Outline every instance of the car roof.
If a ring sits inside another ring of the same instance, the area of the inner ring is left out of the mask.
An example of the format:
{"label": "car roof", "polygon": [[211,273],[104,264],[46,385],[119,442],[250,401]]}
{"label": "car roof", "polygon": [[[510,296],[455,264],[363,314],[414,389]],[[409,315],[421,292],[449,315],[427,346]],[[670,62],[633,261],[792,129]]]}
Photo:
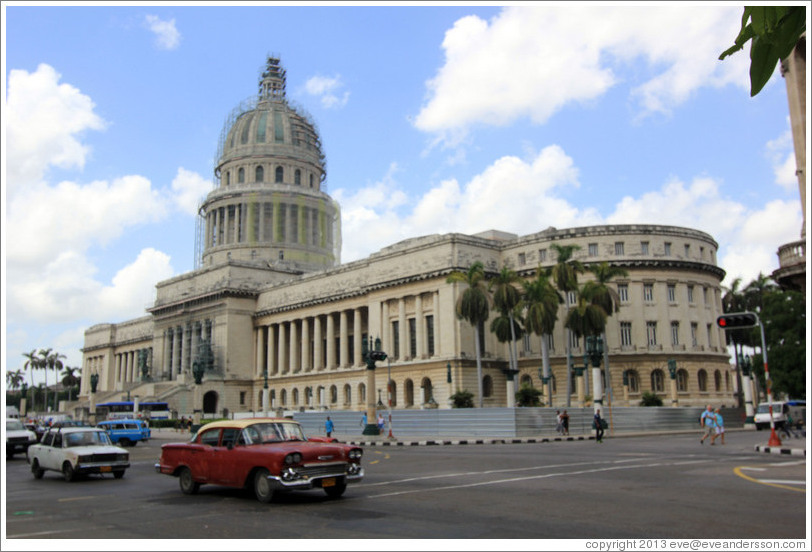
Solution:
{"label": "car roof", "polygon": [[229,428],[244,428],[257,423],[293,423],[298,425],[298,422],[295,421],[288,418],[243,418],[245,419],[231,420],[226,420],[213,422],[203,425],[200,430],[226,427]]}
{"label": "car roof", "polygon": [[90,427],[84,427],[70,426],[68,427],[50,428],[49,431],[55,433],[59,432],[63,434],[79,432],[93,431],[99,432],[104,431],[98,428]]}
{"label": "car roof", "polygon": [[133,423],[145,423],[141,420],[135,419],[116,419],[112,420],[107,420],[99,422],[98,423],[97,425],[105,424],[122,423],[128,422]]}

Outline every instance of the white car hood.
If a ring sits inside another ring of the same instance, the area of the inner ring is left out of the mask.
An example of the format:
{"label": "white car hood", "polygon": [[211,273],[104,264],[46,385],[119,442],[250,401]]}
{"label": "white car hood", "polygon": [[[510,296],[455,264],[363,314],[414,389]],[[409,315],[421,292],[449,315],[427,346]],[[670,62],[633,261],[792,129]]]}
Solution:
{"label": "white car hood", "polygon": [[82,456],[94,454],[129,454],[129,452],[122,448],[114,446],[107,446],[92,445],[88,446],[70,447],[64,450],[75,452],[78,455]]}

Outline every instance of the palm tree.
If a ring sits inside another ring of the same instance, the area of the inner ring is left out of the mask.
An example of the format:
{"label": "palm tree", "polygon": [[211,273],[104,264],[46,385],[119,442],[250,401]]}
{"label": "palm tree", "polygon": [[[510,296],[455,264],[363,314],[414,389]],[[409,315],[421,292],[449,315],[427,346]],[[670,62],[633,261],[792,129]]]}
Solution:
{"label": "palm tree", "polygon": [[478,386],[478,396],[479,408],[483,407],[483,382],[480,343],[480,328],[489,317],[490,307],[490,297],[487,289],[484,269],[484,265],[477,260],[469,268],[467,272],[453,272],[446,279],[447,283],[462,283],[467,285],[467,289],[459,296],[456,305],[456,313],[459,319],[469,322],[474,327]]}
{"label": "palm tree", "polygon": [[69,401],[73,400],[72,399],[72,393],[73,387],[79,385],[80,378],[76,374],[78,368],[66,366],[63,371],[62,374],[63,377],[61,381],[64,387],[66,387],[69,391]]}
{"label": "palm tree", "polygon": [[489,283],[489,291],[492,291],[494,305],[502,317],[506,317],[509,321],[503,328],[508,331],[509,345],[509,369],[507,380],[508,407],[513,407],[515,403],[515,376],[518,371],[518,365],[516,349],[516,337],[514,311],[521,302],[521,295],[518,286],[521,279],[516,272],[506,266],[504,266],[498,275],[492,278]]}
{"label": "palm tree", "polygon": [[[609,263],[604,261],[596,265],[592,265],[588,267],[589,271],[594,275],[598,287],[595,292],[595,296],[593,303],[601,307],[608,316],[612,316],[614,312],[618,312],[620,307],[620,298],[618,293],[615,289],[608,286],[609,281],[616,277],[628,277],[628,272],[623,268],[611,266]],[[611,374],[609,364],[609,350],[605,328],[601,335],[604,345],[603,355],[604,357],[604,368],[606,376],[607,389],[611,394]]]}
{"label": "palm tree", "polygon": [[[556,252],[556,263],[552,268],[551,275],[558,291],[562,293],[566,301],[568,313],[569,313],[569,305],[568,294],[578,290],[577,276],[585,271],[582,263],[572,258],[574,252],[581,249],[579,245],[565,245],[551,244],[551,249]],[[567,379],[567,391],[566,402],[568,408],[570,406],[571,398],[571,378],[572,364],[570,338],[569,332],[566,337]]]}
{"label": "palm tree", "polygon": [[[521,338],[524,334],[524,330],[521,325],[521,305],[517,305],[513,312],[506,315],[501,314],[491,322],[490,331],[494,333],[500,343],[515,344],[515,340]],[[515,360],[515,352],[511,349],[509,352],[509,362],[510,370],[507,376],[507,391],[508,395],[507,402],[508,407],[514,407],[516,391],[515,386],[515,372],[513,367]]]}
{"label": "palm tree", "polygon": [[[34,384],[33,379],[33,369],[39,369],[39,358],[36,353],[36,350],[33,350],[28,353],[23,353],[23,356],[27,359],[24,365],[24,369],[29,369],[30,385],[33,389]],[[35,407],[32,403],[32,409]]]}
{"label": "palm tree", "polygon": [[[45,369],[46,377],[46,398],[47,396],[47,370],[50,369],[55,371],[58,378],[58,371],[62,369],[63,365],[60,359],[62,358],[66,358],[66,356],[57,352],[52,352],[51,348],[46,349],[40,349],[40,355],[43,363],[42,367]],[[56,388],[54,391],[54,409],[56,410],[58,406],[57,393]],[[46,400],[46,412],[47,410],[47,398]]]}
{"label": "palm tree", "polygon": [[14,390],[18,389],[24,381],[24,375],[22,370],[20,369],[14,371],[6,371],[6,378],[7,384],[9,389]]}
{"label": "palm tree", "polygon": [[[729,287],[723,287],[724,293],[722,300],[723,311],[726,313],[746,311],[744,292],[740,287],[742,282],[742,278],[736,278],[731,283]],[[745,340],[745,330],[731,330],[723,332],[725,333],[726,344],[733,344],[736,370],[739,406],[745,401],[742,395],[743,385],[741,379],[741,368],[739,363],[740,357],[743,357],[743,348]]]}
{"label": "palm tree", "polygon": [[534,280],[523,282],[524,294],[524,299],[526,310],[525,325],[527,330],[541,337],[542,362],[545,380],[547,384],[547,395],[549,402],[548,406],[552,406],[552,387],[548,337],[554,330],[558,315],[558,305],[563,302],[563,299],[550,282],[551,269],[543,269],[539,266]]}
{"label": "palm tree", "polygon": [[[597,305],[596,301],[603,290],[601,285],[594,281],[586,281],[578,292],[576,306],[570,309],[564,325],[579,338],[594,337],[604,334],[606,322],[608,316],[601,306]],[[594,392],[593,400],[602,400],[602,393],[599,374],[594,374],[593,386]],[[594,403],[595,409],[599,409],[599,403]]]}

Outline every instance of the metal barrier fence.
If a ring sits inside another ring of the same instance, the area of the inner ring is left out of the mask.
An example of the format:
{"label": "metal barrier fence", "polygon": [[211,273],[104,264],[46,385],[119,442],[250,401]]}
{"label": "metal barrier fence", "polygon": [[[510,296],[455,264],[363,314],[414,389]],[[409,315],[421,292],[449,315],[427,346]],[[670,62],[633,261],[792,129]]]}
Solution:
{"label": "metal barrier fence", "polygon": [[[564,408],[474,408],[460,409],[392,410],[392,431],[394,436],[437,438],[460,437],[505,437],[556,436],[556,412]],[[699,419],[704,407],[608,407],[602,409],[602,415],[610,424],[611,431],[623,433],[646,431],[700,430]],[[324,435],[324,421],[329,415],[335,426],[335,433],[339,435],[362,436],[362,411],[299,411],[294,414],[294,419],[301,423],[306,433],[312,435]],[[566,408],[569,418],[569,434],[574,435],[592,433],[593,408]],[[726,428],[742,428],[744,421],[744,408],[722,408],[721,412]],[[388,435],[388,416],[386,410],[380,410],[386,421],[384,435]]]}

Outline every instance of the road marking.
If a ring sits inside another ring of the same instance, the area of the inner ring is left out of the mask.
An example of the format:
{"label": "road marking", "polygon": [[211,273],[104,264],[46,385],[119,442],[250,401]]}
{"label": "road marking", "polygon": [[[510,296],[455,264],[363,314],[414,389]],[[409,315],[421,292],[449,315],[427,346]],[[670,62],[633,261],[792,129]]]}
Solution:
{"label": "road marking", "polygon": [[7,537],[10,538],[26,538],[37,537],[47,535],[56,535],[62,533],[66,533],[87,530],[83,527],[79,527],[81,528],[76,528],[61,530],[46,531],[33,533],[21,534],[8,534]]}
{"label": "road marking", "polygon": [[740,466],[733,469],[735,474],[744,479],[756,483],[761,484],[798,492],[806,492],[806,488],[800,489],[777,483],[773,483],[768,480],[760,480],[749,476],[743,473],[743,469],[751,469],[746,466]]}
{"label": "road marking", "polygon": [[58,499],[58,502],[65,502],[81,500],[89,500],[94,499],[101,498],[104,496],[108,497],[113,495],[99,495],[95,496],[90,496],[76,497],[64,498]]}
{"label": "road marking", "polygon": [[745,470],[756,471],[766,471],[766,468],[748,467],[742,467],[741,469]]}
{"label": "road marking", "polygon": [[761,482],[766,483],[782,484],[791,485],[805,485],[806,482],[803,480],[782,480],[762,479]]}
{"label": "road marking", "polygon": [[[380,451],[374,451],[374,454],[383,455],[384,455],[384,460],[391,458],[389,453],[384,453]],[[376,464],[381,460],[374,460],[368,463],[371,465]]]}

